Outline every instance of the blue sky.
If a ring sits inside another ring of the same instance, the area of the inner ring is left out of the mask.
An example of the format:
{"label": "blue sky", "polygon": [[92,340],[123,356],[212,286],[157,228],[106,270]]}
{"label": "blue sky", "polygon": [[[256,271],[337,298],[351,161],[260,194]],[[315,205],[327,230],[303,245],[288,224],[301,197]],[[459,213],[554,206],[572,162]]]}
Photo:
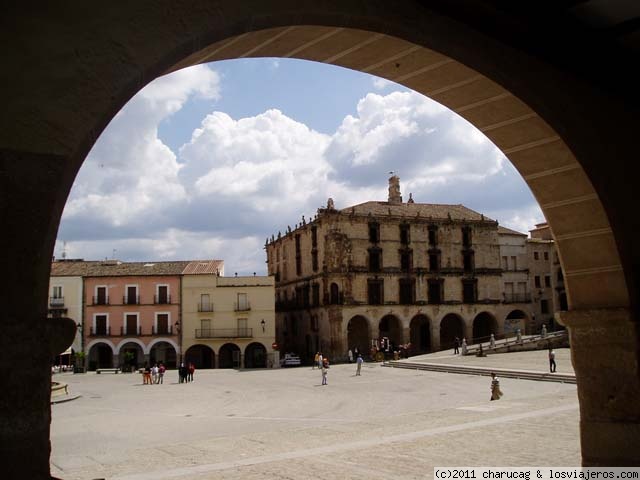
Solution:
{"label": "blue sky", "polygon": [[265,274],[264,239],[312,215],[332,196],[338,209],[369,200],[386,200],[388,171],[394,170],[400,177],[402,192],[406,200],[410,191],[417,202],[463,204],[511,228],[525,232],[544,218],[524,181],[506,159],[478,130],[444,107],[401,86],[360,72],[306,61],[268,58],[225,61],[185,69],[154,81],[132,98],[107,127],[90,153],[77,178],[63,214],[55,254],[59,257],[65,249],[67,257],[91,259],[116,258],[127,261],[223,258],[227,274]]}

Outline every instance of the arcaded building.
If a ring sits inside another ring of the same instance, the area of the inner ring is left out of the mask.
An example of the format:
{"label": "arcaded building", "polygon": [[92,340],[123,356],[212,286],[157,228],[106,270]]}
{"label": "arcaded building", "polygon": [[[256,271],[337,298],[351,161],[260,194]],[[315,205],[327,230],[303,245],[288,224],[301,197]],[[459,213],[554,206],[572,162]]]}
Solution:
{"label": "arcaded building", "polygon": [[[371,201],[337,210],[332,200],[311,219],[272,237],[266,243],[268,270],[276,279],[276,337],[283,350],[297,352],[308,360],[318,349],[336,359],[345,359],[349,347],[367,351],[376,340],[386,337],[395,345],[410,343],[412,353],[422,353],[450,347],[456,336],[469,342],[528,328],[532,316],[530,291],[525,274],[522,296],[505,296],[502,263],[504,250],[500,242],[501,233],[497,222],[462,205],[425,204],[401,198],[399,177],[393,175],[389,180],[389,196],[387,201]],[[527,251],[522,239],[521,260],[525,262]]]}

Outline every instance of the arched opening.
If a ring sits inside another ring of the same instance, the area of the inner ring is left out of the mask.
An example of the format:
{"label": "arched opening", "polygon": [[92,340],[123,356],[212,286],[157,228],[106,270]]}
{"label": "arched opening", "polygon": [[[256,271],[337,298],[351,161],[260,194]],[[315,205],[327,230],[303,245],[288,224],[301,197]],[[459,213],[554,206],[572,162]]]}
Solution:
{"label": "arched opening", "polygon": [[386,337],[389,339],[392,352],[399,345],[403,343],[402,323],[395,315],[386,315],[379,321],[379,339]]}
{"label": "arched opening", "polygon": [[506,316],[504,324],[504,333],[507,337],[517,333],[518,328],[522,334],[528,333],[529,327],[528,316],[521,310],[513,310]]}
{"label": "arched opening", "polygon": [[267,368],[267,352],[265,346],[259,343],[255,342],[250,344],[246,347],[244,356],[245,362],[245,368]]}
{"label": "arched opening", "polygon": [[113,351],[111,346],[105,343],[96,343],[89,349],[88,356],[88,370],[93,371],[99,368],[113,368]]}
{"label": "arched opening", "polygon": [[241,350],[236,344],[228,343],[222,346],[219,351],[218,356],[219,361],[217,366],[222,369],[229,369],[236,368],[236,369],[241,367]]}
{"label": "arched opening", "polygon": [[[293,55],[375,73],[401,81],[455,109],[490,136],[520,170],[541,203],[558,242],[573,310],[562,316],[576,341],[574,359],[582,401],[582,438],[595,437],[627,419],[638,419],[637,411],[621,410],[606,399],[612,384],[625,398],[616,405],[632,405],[626,398],[637,398],[638,380],[636,369],[638,347],[635,304],[638,283],[636,237],[639,219],[631,210],[637,199],[632,182],[625,182],[628,159],[634,156],[639,115],[632,86],[638,77],[623,65],[636,65],[635,58],[614,33],[602,40],[599,29],[579,28],[581,19],[570,14],[556,26],[535,27],[540,15],[528,15],[528,9],[498,12],[469,1],[470,10],[403,2],[397,6],[379,2],[361,11],[354,2],[330,2],[322,15],[305,4],[294,10],[286,3],[263,3],[247,11],[235,5],[202,10],[176,5],[170,22],[151,15],[131,23],[137,12],[107,4],[90,13],[97,21],[83,21],[80,11],[62,41],[43,26],[63,23],[67,11],[49,11],[39,19],[15,10],[12,32],[18,45],[47,41],[47,49],[29,48],[7,59],[7,71],[19,71],[21,65],[33,65],[42,75],[16,76],[5,90],[7,118],[16,117],[3,136],[4,155],[13,170],[3,192],[7,213],[5,229],[25,233],[6,240],[5,252],[19,252],[8,256],[7,271],[22,271],[24,280],[8,288],[7,297],[15,299],[6,315],[9,320],[26,316],[30,319],[5,338],[0,351],[10,360],[20,351],[41,351],[43,338],[24,334],[45,318],[45,302],[30,302],[30,296],[45,298],[45,278],[61,208],[77,169],[96,136],[124,102],[141,86],[141,80],[208,59],[266,55]],[[11,452],[34,452],[38,460],[28,467],[47,473],[48,448],[32,448],[45,443],[50,416],[39,401],[45,393],[49,354],[33,362],[33,375],[11,380],[17,386],[29,378],[42,395],[35,395],[27,388],[11,388],[6,417],[24,418],[33,428],[32,439],[12,446]],[[90,48],[96,58],[113,56],[113,45],[124,45],[134,61],[124,69],[122,62],[100,62],[74,76],[62,75],[60,58],[87,60],[77,48]],[[612,440],[583,443],[586,464],[608,465],[606,458],[637,465],[637,454],[620,453]],[[611,347],[626,357],[615,372],[595,370],[599,356],[611,355]],[[335,33],[355,27],[372,30],[334,47]],[[37,176],[28,175],[37,165],[50,164],[54,158],[57,166]],[[586,44],[597,48],[598,56],[582,55],[572,49]],[[619,343],[607,344],[611,337],[600,333],[613,324]],[[536,35],[513,36],[520,21]],[[594,57],[606,64],[601,68],[587,68]],[[563,43],[561,33],[576,34],[575,41]],[[380,48],[390,40],[398,42],[396,50]],[[20,292],[26,282],[35,286],[36,291]],[[308,27],[315,35],[294,37]],[[419,55],[438,51],[431,62]],[[308,38],[314,38],[313,48],[304,48]],[[148,34],[157,42],[150,52]],[[22,204],[31,214],[11,208]],[[557,58],[571,59],[558,68]],[[2,440],[15,434],[12,426]],[[89,35],[94,43],[81,45]],[[256,22],[245,21],[249,12]],[[597,20],[607,16],[593,12]],[[31,108],[23,108],[28,96]],[[599,435],[614,440],[617,435]]]}
{"label": "arched opening", "polygon": [[443,350],[453,348],[456,337],[461,341],[465,337],[464,332],[464,323],[461,317],[453,313],[449,313],[440,321],[440,348]]}
{"label": "arched opening", "polygon": [[431,351],[431,344],[430,323],[429,318],[424,315],[417,315],[411,320],[410,327],[410,342],[411,344],[410,353],[414,355],[427,353]]}
{"label": "arched opening", "polygon": [[145,355],[142,346],[135,342],[129,341],[119,346],[119,364],[123,370],[132,371],[137,369],[145,365]]}
{"label": "arched opening", "polygon": [[184,355],[184,360],[185,366],[192,362],[197,369],[212,369],[215,365],[215,353],[209,346],[200,344],[198,345],[194,345],[188,348]]}
{"label": "arched opening", "polygon": [[357,347],[358,352],[368,352],[371,345],[371,339],[369,327],[369,323],[365,317],[361,316],[355,316],[348,321],[347,328],[347,347],[355,352]]}
{"label": "arched opening", "polygon": [[473,322],[473,343],[477,343],[489,341],[491,333],[495,336],[498,332],[498,327],[496,319],[492,315],[487,312],[482,312],[476,316]]}
{"label": "arched opening", "polygon": [[156,363],[163,363],[166,368],[176,368],[177,358],[177,353],[173,345],[167,342],[162,341],[154,344],[153,345],[150,350],[150,361],[152,365]]}

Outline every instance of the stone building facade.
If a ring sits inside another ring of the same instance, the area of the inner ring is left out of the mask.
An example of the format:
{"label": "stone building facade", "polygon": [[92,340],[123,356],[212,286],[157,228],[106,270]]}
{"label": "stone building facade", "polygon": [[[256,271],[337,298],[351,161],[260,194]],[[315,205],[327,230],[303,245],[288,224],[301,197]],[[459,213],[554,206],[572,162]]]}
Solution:
{"label": "stone building facade", "polygon": [[285,351],[294,351],[308,359],[318,350],[336,359],[344,359],[349,347],[368,352],[376,340],[386,337],[395,345],[410,343],[412,353],[422,353],[451,347],[455,337],[466,338],[469,343],[486,338],[493,332],[497,337],[517,328],[526,329],[532,317],[530,297],[505,299],[502,259],[507,249],[520,248],[519,256],[525,261],[527,248],[502,246],[498,223],[464,206],[416,203],[411,197],[403,203],[398,176],[389,179],[389,196],[386,202],[372,201],[338,210],[331,199],[308,223],[304,218],[300,224],[266,241],[268,272],[276,278],[276,334],[278,342]]}

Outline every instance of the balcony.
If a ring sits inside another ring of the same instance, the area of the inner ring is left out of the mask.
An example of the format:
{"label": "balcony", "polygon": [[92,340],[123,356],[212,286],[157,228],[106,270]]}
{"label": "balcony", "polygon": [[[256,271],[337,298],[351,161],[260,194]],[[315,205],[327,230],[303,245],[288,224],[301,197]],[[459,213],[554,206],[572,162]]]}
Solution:
{"label": "balcony", "polygon": [[195,338],[252,338],[252,328],[230,328],[226,329],[195,329]]}
{"label": "balcony", "polygon": [[92,299],[92,305],[108,305],[110,304],[109,297],[107,296],[93,296]]}
{"label": "balcony", "polygon": [[121,336],[138,336],[142,335],[142,330],[140,326],[138,326],[133,328],[129,327],[121,327],[120,332]]}
{"label": "balcony", "polygon": [[171,296],[169,295],[154,295],[154,304],[171,304]]}
{"label": "balcony", "polygon": [[198,303],[198,312],[214,312],[214,304],[210,303]]}
{"label": "balcony", "polygon": [[173,335],[173,327],[172,325],[166,326],[158,326],[158,327],[154,325],[152,328],[152,335]]}
{"label": "balcony", "polygon": [[140,303],[140,296],[138,295],[132,296],[134,295],[124,295],[123,298],[122,303],[126,305],[139,305]]}
{"label": "balcony", "polygon": [[252,310],[249,302],[241,303],[235,302],[234,305],[234,311],[239,312],[248,311]]}
{"label": "balcony", "polygon": [[110,327],[103,327],[101,328],[92,326],[89,333],[90,336],[111,336],[111,331]]}
{"label": "balcony", "polygon": [[503,293],[504,298],[503,303],[531,303],[531,293]]}
{"label": "balcony", "polygon": [[54,307],[63,307],[65,303],[64,301],[64,297],[50,297],[49,300],[49,306]]}

